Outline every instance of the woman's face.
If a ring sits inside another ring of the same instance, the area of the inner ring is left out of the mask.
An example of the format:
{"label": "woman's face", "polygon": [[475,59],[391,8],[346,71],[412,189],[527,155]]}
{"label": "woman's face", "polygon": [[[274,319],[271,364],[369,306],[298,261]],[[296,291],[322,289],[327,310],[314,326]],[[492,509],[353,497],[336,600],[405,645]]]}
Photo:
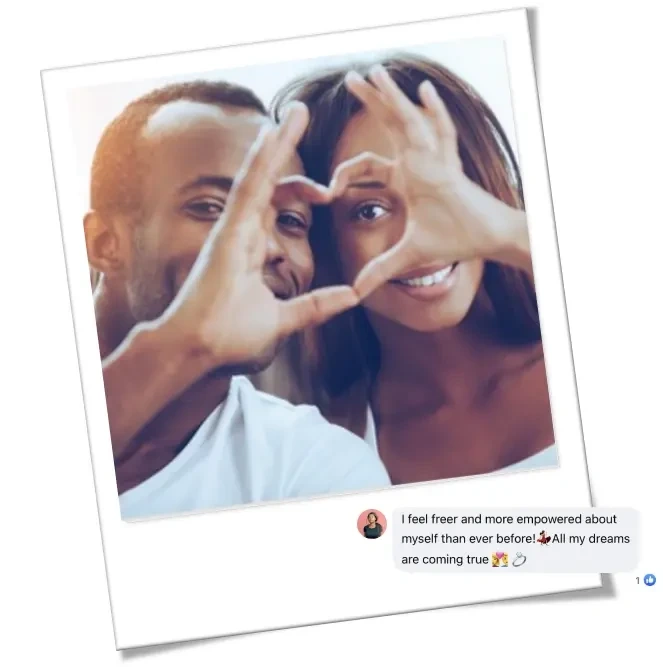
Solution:
{"label": "woman's face", "polygon": [[371,513],[368,516],[368,521],[369,523],[373,523],[377,522],[377,518],[375,514]]}
{"label": "woman's face", "polygon": [[[444,262],[416,267],[380,287],[364,301],[364,306],[370,311],[410,329],[425,332],[455,326],[463,320],[472,305],[481,283],[483,272],[483,260],[459,262],[446,276]],[[364,178],[360,186],[351,187],[332,205],[333,227],[337,242],[344,281],[351,283],[366,263],[386,251],[400,240],[405,230],[406,216],[403,184],[396,179],[387,186]],[[364,112],[359,112],[350,120],[335,150],[331,171],[343,162],[368,151],[387,158],[397,158],[396,151],[391,139],[384,129]],[[423,284],[430,283],[421,290],[411,279]],[[408,280],[410,285],[404,284],[398,280]],[[434,278],[436,285],[429,285]]]}

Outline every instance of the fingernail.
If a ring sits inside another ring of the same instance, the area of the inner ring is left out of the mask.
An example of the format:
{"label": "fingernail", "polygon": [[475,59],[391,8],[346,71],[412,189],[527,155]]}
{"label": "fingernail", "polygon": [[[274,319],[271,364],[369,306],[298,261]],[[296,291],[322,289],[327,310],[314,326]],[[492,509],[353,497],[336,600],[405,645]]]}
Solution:
{"label": "fingernail", "polygon": [[385,67],[381,64],[376,64],[372,66],[370,71],[371,75],[376,76],[374,75],[381,76],[388,76],[388,73]]}
{"label": "fingernail", "polygon": [[427,80],[422,83],[421,87],[423,91],[430,95],[434,96],[438,96],[437,90],[433,84],[430,80]]}
{"label": "fingernail", "polygon": [[302,107],[303,103],[297,100],[293,100],[286,105],[283,112],[282,119],[284,121],[288,119],[296,109]]}
{"label": "fingernail", "polygon": [[353,70],[351,70],[347,72],[345,76],[345,80],[351,82],[357,82],[362,81],[364,80],[362,76],[357,72]]}

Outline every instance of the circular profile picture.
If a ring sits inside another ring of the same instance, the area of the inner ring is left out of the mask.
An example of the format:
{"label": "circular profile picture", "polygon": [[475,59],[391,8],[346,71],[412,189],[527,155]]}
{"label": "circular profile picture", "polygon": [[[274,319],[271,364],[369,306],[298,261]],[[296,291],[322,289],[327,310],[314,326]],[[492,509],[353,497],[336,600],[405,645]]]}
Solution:
{"label": "circular profile picture", "polygon": [[377,510],[370,509],[372,510],[365,510],[359,517],[357,524],[358,529],[361,535],[368,539],[376,539],[382,536],[386,530],[387,524],[385,516]]}

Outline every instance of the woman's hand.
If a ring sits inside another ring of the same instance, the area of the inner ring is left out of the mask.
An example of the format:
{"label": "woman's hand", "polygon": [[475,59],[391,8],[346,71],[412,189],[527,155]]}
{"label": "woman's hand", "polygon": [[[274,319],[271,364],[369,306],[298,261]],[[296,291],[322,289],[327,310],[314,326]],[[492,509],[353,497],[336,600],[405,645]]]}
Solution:
{"label": "woman's hand", "polygon": [[419,93],[423,106],[419,107],[408,99],[382,66],[376,66],[370,73],[372,85],[354,71],[346,76],[346,86],[391,136],[398,156],[397,160],[388,160],[370,153],[361,155],[342,164],[335,170],[330,183],[330,189],[334,197],[340,196],[350,183],[369,176],[387,182],[397,180],[404,189],[407,221],[403,236],[397,244],[367,264],[356,277],[354,288],[362,299],[380,285],[405,271],[434,263],[451,263],[477,258],[503,262],[531,272],[531,265],[526,217],[523,211],[510,207],[473,182],[465,175],[459,154],[456,128],[448,111],[433,85],[428,80],[421,85]]}

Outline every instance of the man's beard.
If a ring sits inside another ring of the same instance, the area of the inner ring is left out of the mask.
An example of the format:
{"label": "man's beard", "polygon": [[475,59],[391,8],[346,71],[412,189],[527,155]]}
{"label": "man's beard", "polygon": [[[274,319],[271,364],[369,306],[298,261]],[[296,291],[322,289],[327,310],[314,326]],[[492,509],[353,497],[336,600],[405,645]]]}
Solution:
{"label": "man's beard", "polygon": [[154,320],[161,316],[175,297],[175,288],[173,282],[169,277],[165,267],[153,258],[146,248],[146,241],[141,227],[135,231],[133,259],[131,270],[131,277],[128,287],[128,304],[132,317],[137,323]]}
{"label": "man's beard", "polygon": [[172,293],[164,283],[158,280],[164,276],[148,276],[144,272],[132,280],[128,294],[130,311],[134,320],[138,323],[155,320],[163,314],[173,299]]}
{"label": "man's beard", "polygon": [[[145,249],[143,236],[137,232],[134,249],[134,260],[128,294],[130,311],[134,320],[138,322],[153,321],[163,314],[174,299],[179,289],[174,276],[170,275],[166,268],[149,256]],[[254,375],[262,372],[270,366],[283,347],[284,339],[273,343],[252,359],[240,364],[219,367],[210,372],[207,376],[216,378],[240,375]]]}
{"label": "man's beard", "polygon": [[245,375],[255,375],[262,372],[271,366],[282,347],[282,343],[275,343],[261,353],[256,357],[244,363],[217,367],[210,375],[214,377]]}

